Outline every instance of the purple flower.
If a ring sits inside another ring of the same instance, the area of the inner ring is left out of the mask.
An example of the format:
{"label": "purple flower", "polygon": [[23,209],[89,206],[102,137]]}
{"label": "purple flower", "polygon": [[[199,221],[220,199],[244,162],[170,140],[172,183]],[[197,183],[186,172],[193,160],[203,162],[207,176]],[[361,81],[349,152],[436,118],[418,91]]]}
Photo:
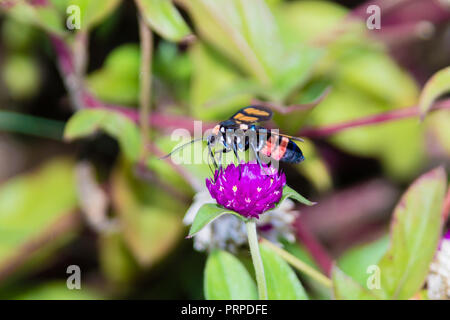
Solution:
{"label": "purple flower", "polygon": [[450,228],[445,235],[443,237],[444,240],[450,240]]}
{"label": "purple flower", "polygon": [[258,218],[260,214],[275,207],[282,197],[283,188],[286,183],[286,178],[284,173],[279,173],[275,168],[264,166],[265,170],[261,170],[260,166],[256,163],[245,163],[238,166],[231,164],[224,170],[216,170],[214,179],[206,179],[206,185],[212,197],[216,200],[218,204],[226,208],[234,211],[247,218]]}

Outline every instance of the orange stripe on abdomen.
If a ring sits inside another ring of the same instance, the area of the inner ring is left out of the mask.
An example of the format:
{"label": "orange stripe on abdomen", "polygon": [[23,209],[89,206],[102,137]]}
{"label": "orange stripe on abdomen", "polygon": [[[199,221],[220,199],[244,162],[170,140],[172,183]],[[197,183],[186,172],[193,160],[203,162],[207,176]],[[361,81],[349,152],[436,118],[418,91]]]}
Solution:
{"label": "orange stripe on abdomen", "polygon": [[279,145],[278,144],[274,151],[272,151],[271,156],[272,158],[276,160],[280,160],[284,155],[286,151],[287,146],[289,142],[289,139],[285,137],[283,137],[282,136],[281,141]]}
{"label": "orange stripe on abdomen", "polygon": [[272,146],[270,141],[267,141],[263,148],[262,148],[260,152],[265,155],[269,157],[270,157],[270,154]]}
{"label": "orange stripe on abdomen", "polygon": [[262,148],[260,152],[265,155],[269,157],[270,157],[273,151],[273,149],[275,149],[277,145],[277,139],[273,136],[271,136],[266,142],[265,146]]}

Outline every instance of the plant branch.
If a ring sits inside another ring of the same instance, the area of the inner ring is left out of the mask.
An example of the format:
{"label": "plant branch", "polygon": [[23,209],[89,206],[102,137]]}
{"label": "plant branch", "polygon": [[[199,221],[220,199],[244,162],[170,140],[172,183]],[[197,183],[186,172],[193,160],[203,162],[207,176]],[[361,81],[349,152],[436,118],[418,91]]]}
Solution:
{"label": "plant branch", "polygon": [[259,297],[260,300],[266,300],[268,299],[266,279],[265,278],[264,268],[261,257],[260,252],[257,235],[256,228],[256,224],[254,220],[250,220],[246,223],[249,246],[255,271],[255,273],[257,282]]}
{"label": "plant branch", "polygon": [[[302,128],[297,135],[310,138],[318,138],[333,135],[341,132],[347,130],[358,127],[383,123],[413,117],[418,117],[420,114],[418,106],[411,107],[398,109],[353,120],[337,124],[314,128]],[[430,111],[434,111],[446,109],[450,109],[450,99],[446,99],[441,101],[436,102]]]}
{"label": "plant branch", "polygon": [[323,101],[327,97],[331,90],[331,87],[328,87],[318,98],[313,101],[309,103],[301,104],[297,104],[288,106],[284,106],[273,102],[262,101],[257,99],[252,99],[252,104],[255,105],[264,106],[269,108],[282,114],[287,114],[298,111],[308,111],[312,109]]}
{"label": "plant branch", "polygon": [[[52,42],[58,57],[59,67],[72,101],[77,109],[84,108],[102,108],[107,109],[121,113],[136,122],[139,122],[139,114],[137,110],[128,107],[106,104],[95,98],[83,85],[81,80],[76,78],[73,56],[71,51],[62,39],[55,36],[51,36]],[[371,125],[407,118],[419,116],[419,110],[417,106],[414,106],[406,108],[398,109],[345,122],[338,124],[314,128],[304,128],[299,131],[298,135],[311,138],[316,138],[329,136],[346,130],[362,126]],[[188,130],[192,133],[194,129],[193,119],[187,117],[175,116],[154,112],[148,115],[148,120],[151,125],[163,130],[167,130],[173,128],[184,128]],[[450,109],[450,98],[436,102],[430,111],[446,109]],[[295,106],[290,106],[286,112],[314,107],[309,105],[297,105]],[[262,102],[278,111],[282,107],[268,102]],[[204,130],[214,127],[214,123],[203,123]]]}
{"label": "plant branch", "polygon": [[297,220],[295,223],[295,228],[297,235],[298,240],[304,245],[317,263],[324,273],[328,275],[330,274],[333,262],[331,257],[322,245],[318,242],[316,238],[310,231],[305,228],[304,224]]}
{"label": "plant branch", "polygon": [[64,128],[64,122],[43,118],[33,116],[9,111],[0,111],[0,131],[7,131],[31,135],[61,141]]}
{"label": "plant branch", "polygon": [[[194,132],[194,123],[195,119],[185,116],[175,116],[153,111],[150,116],[150,124],[155,127],[161,130],[168,130],[178,128],[183,128],[192,133]],[[139,112],[135,109],[118,105],[114,105],[101,102],[90,93],[84,90],[82,97],[82,104],[85,108],[89,108],[93,109],[97,108],[101,109],[105,109],[123,114],[124,116],[137,123],[139,122]],[[202,122],[203,129],[209,129],[214,127],[215,123],[209,122]]]}
{"label": "plant branch", "polygon": [[79,30],[76,34],[74,43],[73,52],[74,66],[76,75],[78,79],[83,79],[85,75],[87,67],[88,61],[88,54],[87,54],[89,42],[89,33],[85,30]]}
{"label": "plant branch", "polygon": [[141,131],[142,140],[141,159],[145,159],[147,155],[149,148],[147,148],[149,142],[151,115],[151,83],[153,40],[152,32],[146,24],[142,16],[139,13],[139,29],[141,45],[140,83],[140,109],[139,120]]}
{"label": "plant branch", "polygon": [[297,258],[291,254],[275,245],[269,241],[263,238],[261,241],[263,244],[269,247],[282,258],[291,265],[298,270],[309,276],[326,287],[331,288],[332,286],[332,281],[327,277]]}

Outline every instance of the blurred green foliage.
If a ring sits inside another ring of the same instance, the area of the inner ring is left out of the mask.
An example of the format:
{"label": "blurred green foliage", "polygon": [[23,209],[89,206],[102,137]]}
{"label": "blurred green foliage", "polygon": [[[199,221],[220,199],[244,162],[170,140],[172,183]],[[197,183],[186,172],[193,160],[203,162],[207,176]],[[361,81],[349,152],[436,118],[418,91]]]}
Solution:
{"label": "blurred green foliage", "polygon": [[[385,46],[369,37],[363,21],[348,19],[349,9],[329,1],[237,0],[178,0],[174,2],[158,0],[136,0],[134,8],[155,35],[152,64],[152,109],[165,116],[216,122],[226,119],[238,109],[257,99],[273,104],[278,108],[272,124],[287,133],[295,135],[306,127],[324,127],[416,105],[421,101],[423,114],[427,112],[433,101],[448,91],[448,69],[435,78],[421,96],[415,79],[390,56]],[[118,104],[123,112],[107,108],[84,109],[72,90],[67,90],[75,111],[67,123],[64,134],[65,142],[90,143],[101,131],[119,142],[120,156],[107,177],[94,176],[99,183],[106,185],[111,206],[105,215],[118,219],[118,230],[97,233],[98,261],[101,277],[120,296],[150,270],[157,270],[175,255],[186,232],[181,220],[195,191],[199,191],[210,172],[206,163],[175,166],[157,158],[171,150],[175,143],[164,129],[166,122],[157,123],[151,130],[151,146],[142,146],[142,133],[138,125],[141,71],[141,47],[136,41],[113,41],[120,31],[115,24],[130,7],[121,0],[51,0],[45,5],[34,5],[28,1],[18,1],[16,5],[2,10],[1,80],[11,101],[31,101],[41,93],[47,75],[40,57],[62,58],[61,51],[49,55],[49,37],[60,40],[69,51],[76,70],[75,75],[61,75],[68,88],[77,79],[77,90],[90,92],[103,103]],[[82,227],[73,153],[70,158],[54,159],[40,166],[33,172],[12,178],[0,186],[0,287],[37,272],[52,261],[60,249],[77,239]],[[422,177],[412,186],[394,212],[391,236],[351,249],[341,256],[332,274],[335,298],[408,298],[420,288],[440,234],[440,205],[445,190],[444,173],[435,170],[432,177]],[[450,153],[449,113],[437,112],[429,115],[422,123],[412,118],[349,129],[325,138],[326,143],[355,157],[373,159],[382,166],[384,176],[399,183],[409,183],[430,164],[430,146],[426,138],[428,133],[448,160]],[[252,299],[257,297],[254,281],[241,262],[229,253],[218,251],[209,255],[204,279],[205,297],[211,299],[243,298]],[[308,295],[287,263],[263,248],[271,298],[328,298],[331,293],[301,273]],[[307,160],[294,168],[313,187],[311,192],[317,195],[333,191],[334,175],[316,140],[307,139],[301,146]],[[0,293],[2,297],[22,299],[46,298],[97,298],[108,296],[89,291],[71,292],[59,281]],[[379,260],[387,271],[383,278],[386,290],[375,295],[365,289],[366,268]],[[97,67],[89,65],[89,54],[96,51],[97,33],[114,45]],[[65,29],[68,5],[78,5],[81,11],[81,29],[72,31]],[[302,247],[286,246],[296,257],[306,260],[311,259]],[[323,98],[317,105],[303,108],[288,108],[313,102]],[[49,234],[54,236],[51,240],[39,242]],[[76,68],[87,63],[87,72]],[[186,295],[199,295],[193,289]],[[427,206],[429,199],[433,199],[433,206]],[[41,137],[49,137],[42,129]],[[191,270],[193,280],[198,274]],[[57,231],[61,223],[64,232]],[[31,131],[8,129],[17,132]]]}
{"label": "blurred green foliage", "polygon": [[79,222],[75,215],[77,203],[74,180],[73,161],[66,159],[55,159],[36,172],[15,178],[0,187],[0,273],[4,276],[1,280],[5,281],[16,272],[36,272],[43,268],[55,251],[74,239],[79,230]]}
{"label": "blurred green foliage", "polygon": [[286,261],[285,261],[269,248],[261,244],[260,248],[264,266],[264,270],[267,282],[268,298],[271,300],[308,300],[308,297],[302,285],[298,279],[295,273],[291,268]]}
{"label": "blurred green foliage", "polygon": [[[404,194],[394,210],[390,228],[389,247],[383,238],[370,245],[347,252],[339,262],[341,268],[345,268],[349,274],[345,274],[337,265],[333,270],[334,293],[336,298],[341,299],[379,298],[388,299],[408,299],[421,289],[429,270],[429,266],[432,260],[439,242],[443,225],[442,211],[447,187],[447,176],[443,168],[439,167],[419,177]],[[371,280],[367,277],[374,272],[378,272],[380,281],[377,287],[370,288],[364,284]],[[369,269],[368,266],[376,266],[374,270]],[[362,274],[365,270],[366,274],[365,281]]]}

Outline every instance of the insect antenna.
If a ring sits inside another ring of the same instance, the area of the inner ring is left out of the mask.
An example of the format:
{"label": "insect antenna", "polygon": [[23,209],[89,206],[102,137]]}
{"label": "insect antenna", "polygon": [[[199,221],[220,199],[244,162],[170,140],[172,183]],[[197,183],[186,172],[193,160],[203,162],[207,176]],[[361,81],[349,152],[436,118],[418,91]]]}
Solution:
{"label": "insect antenna", "polygon": [[174,153],[181,150],[187,146],[195,142],[201,141],[206,139],[200,138],[196,139],[194,139],[189,142],[186,143],[178,147],[173,150],[168,154],[158,159],[161,159],[159,160],[165,159],[169,157]]}

